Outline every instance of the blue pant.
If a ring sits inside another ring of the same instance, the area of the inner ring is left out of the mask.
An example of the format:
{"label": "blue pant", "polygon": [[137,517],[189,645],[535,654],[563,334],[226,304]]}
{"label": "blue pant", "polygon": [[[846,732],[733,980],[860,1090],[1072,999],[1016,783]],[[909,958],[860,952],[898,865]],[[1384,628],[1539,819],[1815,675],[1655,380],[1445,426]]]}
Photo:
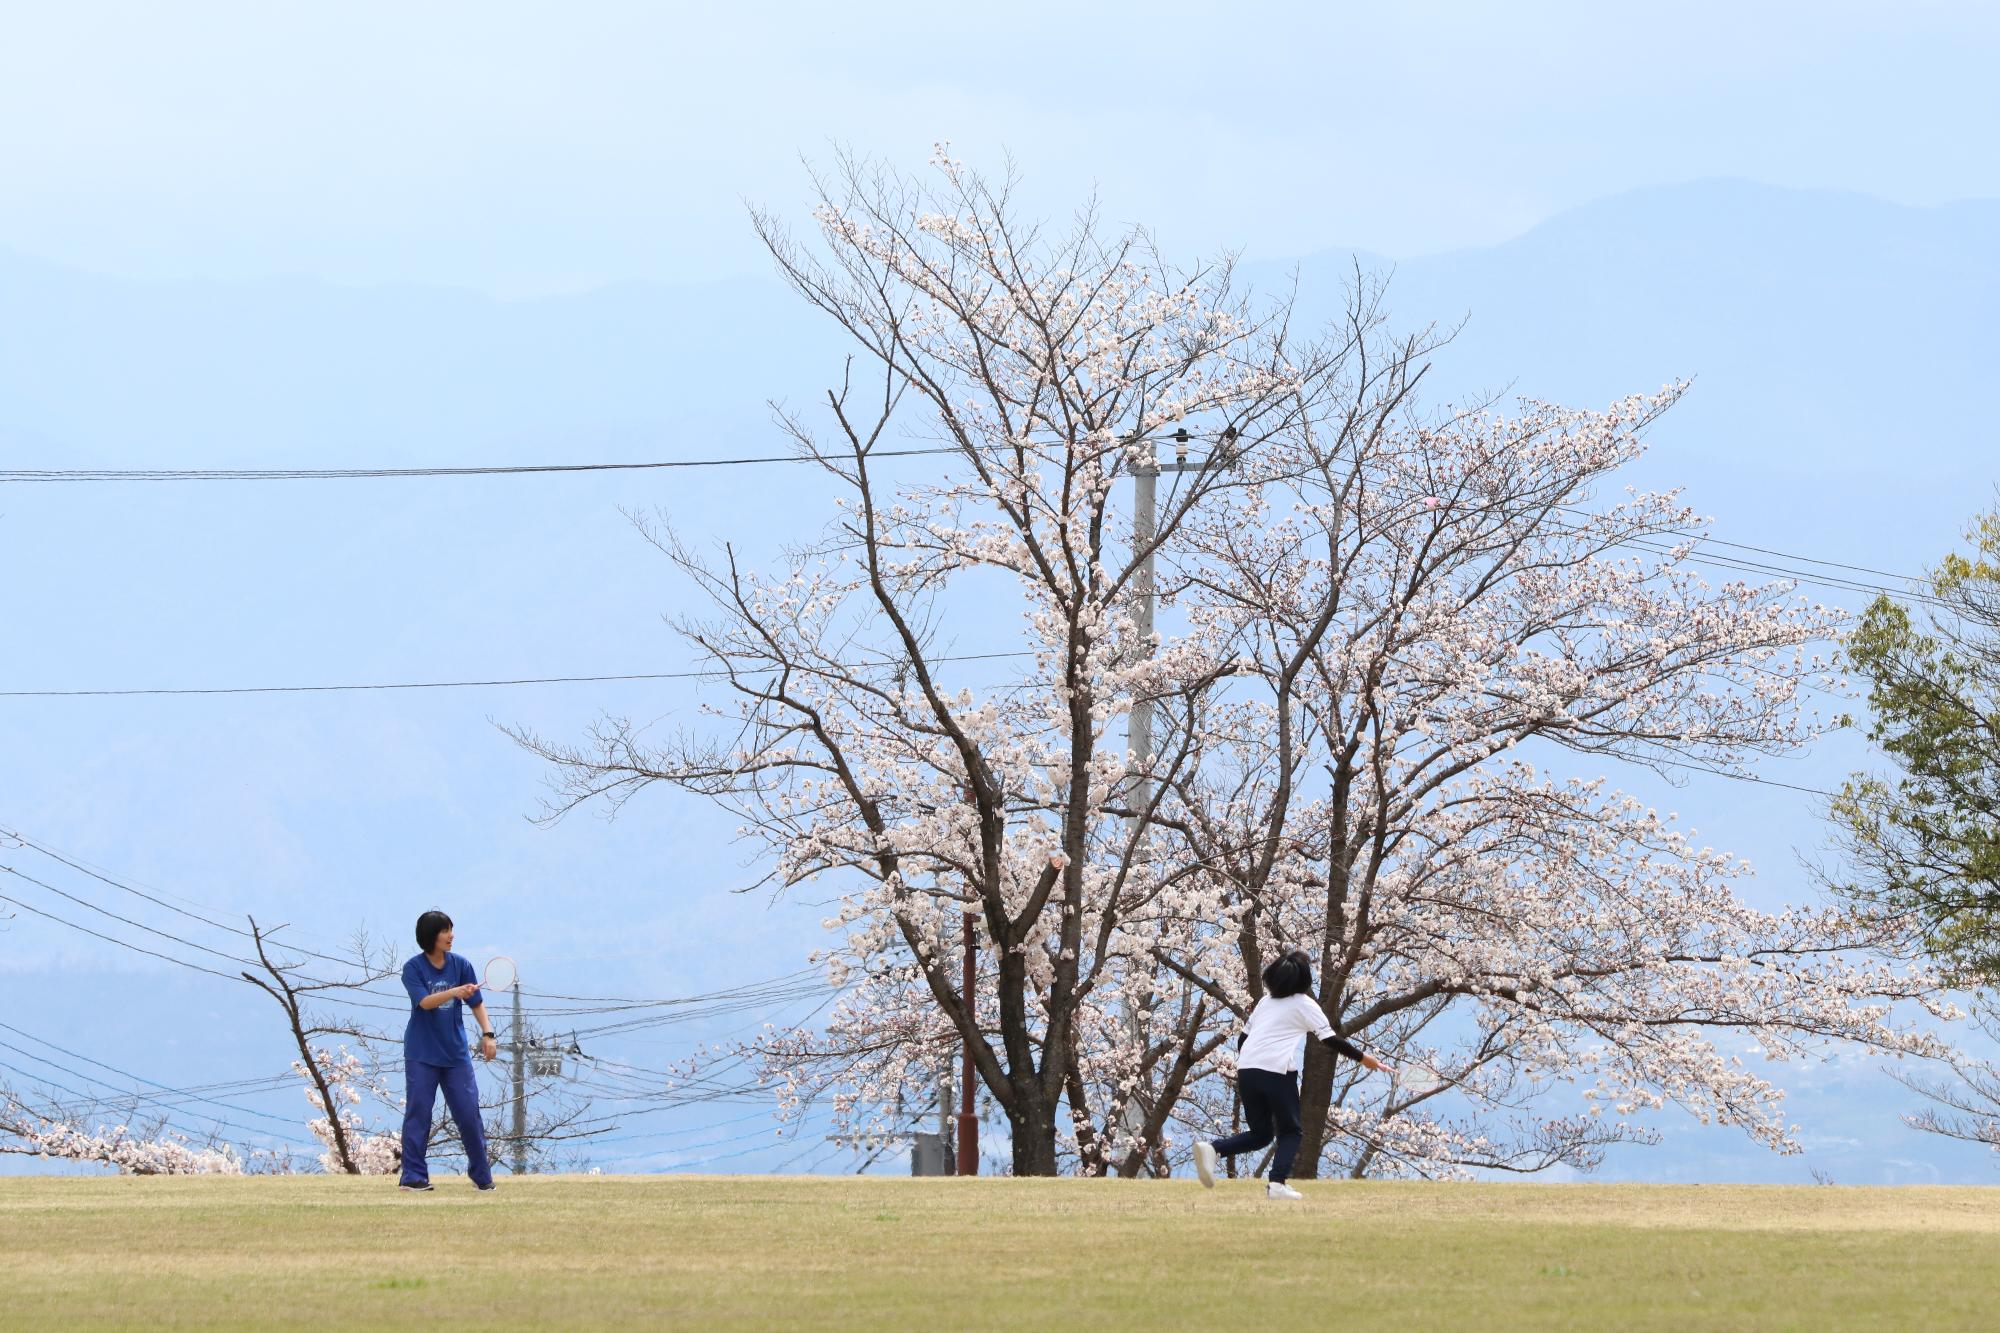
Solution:
{"label": "blue pant", "polygon": [[1300,1097],[1296,1073],[1286,1074],[1246,1067],[1238,1072],[1238,1086],[1249,1128],[1235,1135],[1211,1141],[1218,1155],[1227,1156],[1263,1148],[1275,1140],[1276,1146],[1268,1177],[1271,1182],[1280,1183],[1287,1181],[1302,1138]]}
{"label": "blue pant", "polygon": [[444,1067],[406,1059],[406,1107],[402,1135],[401,1184],[428,1183],[427,1146],[437,1092],[442,1085],[447,1106],[457,1126],[468,1157],[468,1175],[477,1186],[487,1186],[492,1180],[475,1075],[470,1064]]}

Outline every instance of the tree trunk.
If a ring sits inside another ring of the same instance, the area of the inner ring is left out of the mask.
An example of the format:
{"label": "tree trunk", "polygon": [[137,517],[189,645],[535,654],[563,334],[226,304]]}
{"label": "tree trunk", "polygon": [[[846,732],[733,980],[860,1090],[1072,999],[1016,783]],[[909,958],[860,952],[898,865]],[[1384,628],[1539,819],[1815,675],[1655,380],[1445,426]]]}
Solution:
{"label": "tree trunk", "polygon": [[1300,1150],[1291,1174],[1296,1178],[1315,1179],[1319,1178],[1320,1159],[1326,1143],[1336,1057],[1320,1041],[1307,1040],[1301,1082],[1301,1117],[1303,1129]]}
{"label": "tree trunk", "polygon": [[1087,1176],[1105,1177],[1109,1170],[1103,1146],[1092,1123],[1086,1090],[1081,1078],[1072,1043],[1072,1050],[1065,1076],[1065,1083],[1073,1130],[1077,1140],[1082,1172]]}
{"label": "tree trunk", "polygon": [[1056,1145],[1056,1101],[1043,1097],[1037,1087],[1020,1095],[1017,1101],[1017,1109],[1010,1114],[1012,1174],[1018,1177],[1051,1177],[1059,1174]]}

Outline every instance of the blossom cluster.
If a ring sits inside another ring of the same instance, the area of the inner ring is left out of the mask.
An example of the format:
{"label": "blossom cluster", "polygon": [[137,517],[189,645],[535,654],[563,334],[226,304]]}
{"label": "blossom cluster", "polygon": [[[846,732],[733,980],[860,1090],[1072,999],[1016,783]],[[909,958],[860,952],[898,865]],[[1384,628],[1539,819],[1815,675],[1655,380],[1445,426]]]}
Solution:
{"label": "blossom cluster", "polygon": [[245,1165],[241,1154],[230,1144],[194,1144],[181,1134],[169,1133],[148,1137],[137,1133],[127,1124],[87,1129],[76,1123],[25,1113],[17,1106],[9,1108],[6,1128],[29,1151],[42,1158],[109,1165],[128,1175],[243,1175]]}
{"label": "blossom cluster", "polygon": [[369,1127],[362,1113],[368,1101],[391,1109],[399,1104],[383,1081],[356,1053],[341,1045],[338,1049],[314,1048],[314,1058],[336,1104],[330,1109],[303,1060],[292,1063],[293,1072],[305,1081],[305,1098],[317,1114],[308,1121],[308,1128],[323,1147],[318,1162],[326,1173],[342,1173],[349,1169],[341,1159],[334,1129],[336,1117],[356,1174],[385,1175],[401,1171],[401,1134]]}

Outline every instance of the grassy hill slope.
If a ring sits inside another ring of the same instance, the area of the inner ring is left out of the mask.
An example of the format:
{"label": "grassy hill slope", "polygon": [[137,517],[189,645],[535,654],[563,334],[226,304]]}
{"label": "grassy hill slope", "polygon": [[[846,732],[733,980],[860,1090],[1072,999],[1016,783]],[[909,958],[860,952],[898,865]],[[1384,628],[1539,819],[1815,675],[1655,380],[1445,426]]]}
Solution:
{"label": "grassy hill slope", "polygon": [[1211,1194],[1188,1182],[631,1177],[530,1177],[482,1197],[457,1180],[428,1195],[400,1195],[382,1182],[326,1179],[0,1179],[0,1329],[192,1324],[271,1327],[432,1326],[487,1330],[532,1327],[1080,1328],[1958,1328],[1987,1327],[2000,1292],[2000,1189],[1308,1183],[1303,1204],[1267,1204],[1257,1182],[1229,1182]]}

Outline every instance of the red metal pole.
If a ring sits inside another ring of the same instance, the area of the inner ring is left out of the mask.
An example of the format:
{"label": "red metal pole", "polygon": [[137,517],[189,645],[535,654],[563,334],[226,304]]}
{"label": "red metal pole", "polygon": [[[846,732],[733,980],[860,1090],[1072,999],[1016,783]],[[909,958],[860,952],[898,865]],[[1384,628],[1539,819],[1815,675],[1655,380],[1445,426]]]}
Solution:
{"label": "red metal pole", "polygon": [[[960,1110],[957,1116],[957,1150],[956,1175],[967,1176],[978,1175],[978,1122],[974,1110],[974,1083],[976,1075],[971,1039],[967,1038],[963,1043]],[[976,1015],[976,939],[974,914],[968,912],[963,916],[964,950],[963,975],[963,999],[968,1015]]]}

